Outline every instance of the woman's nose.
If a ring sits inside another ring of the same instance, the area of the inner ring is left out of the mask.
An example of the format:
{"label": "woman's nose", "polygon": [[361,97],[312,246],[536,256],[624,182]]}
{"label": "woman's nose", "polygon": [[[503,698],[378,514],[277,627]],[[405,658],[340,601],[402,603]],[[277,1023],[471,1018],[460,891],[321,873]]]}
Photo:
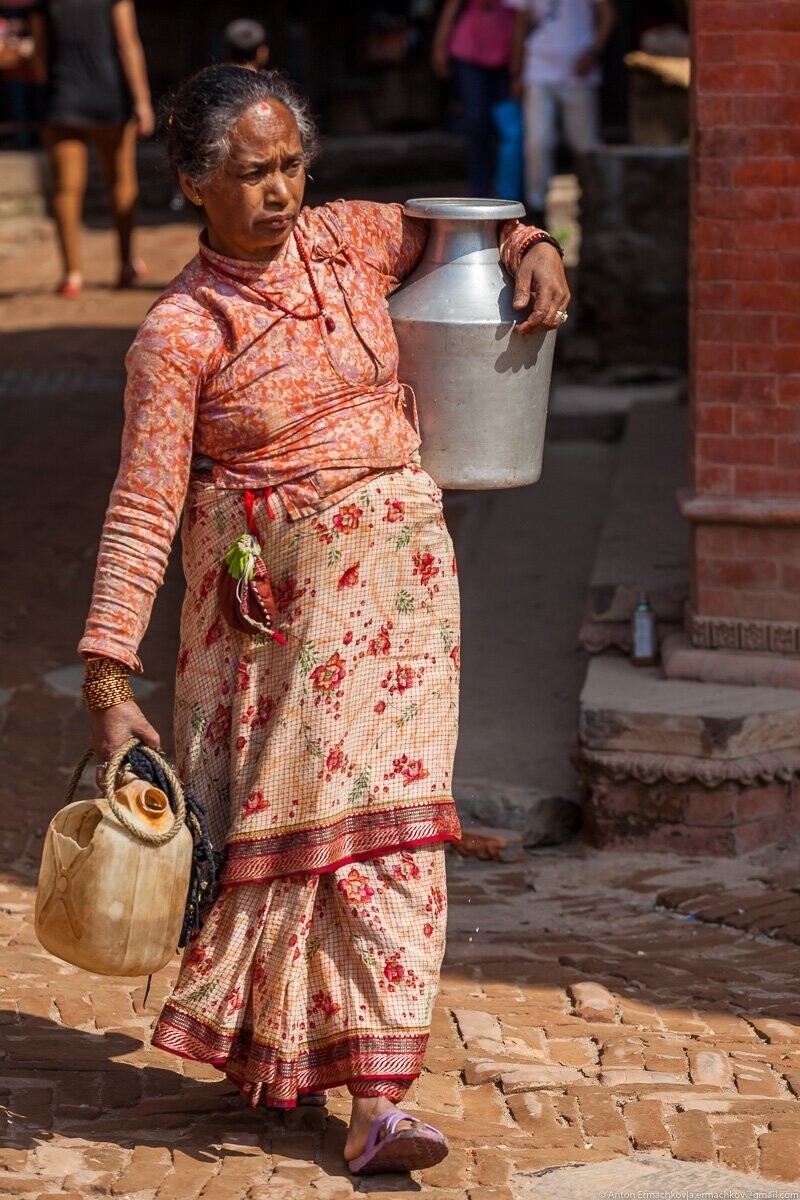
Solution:
{"label": "woman's nose", "polygon": [[274,202],[278,202],[283,203],[290,198],[290,191],[288,182],[282,172],[276,172],[267,177],[265,184],[265,198]]}

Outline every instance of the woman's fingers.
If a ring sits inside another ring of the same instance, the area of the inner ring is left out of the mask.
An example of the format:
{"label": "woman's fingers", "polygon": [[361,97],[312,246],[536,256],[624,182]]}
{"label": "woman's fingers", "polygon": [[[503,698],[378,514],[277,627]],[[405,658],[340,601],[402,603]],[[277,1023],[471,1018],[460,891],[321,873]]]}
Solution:
{"label": "woman's fingers", "polygon": [[141,722],[136,725],[133,731],[133,735],[138,737],[142,742],[150,748],[156,750],[160,750],[161,746],[160,737],[158,733],[152,725],[142,716]]}
{"label": "woman's fingers", "polygon": [[102,771],[104,764],[108,763],[115,752],[130,739],[136,737],[152,749],[160,749],[160,738],[157,731],[147,720],[135,702],[127,701],[100,711],[91,713],[92,747],[100,765],[98,773]]}
{"label": "woman's fingers", "polygon": [[546,243],[534,247],[524,256],[518,271],[513,304],[515,309],[523,309],[532,302],[532,310],[526,318],[518,323],[515,328],[517,333],[526,334],[559,328],[563,322],[560,314],[566,311],[571,298],[560,256],[555,248]]}

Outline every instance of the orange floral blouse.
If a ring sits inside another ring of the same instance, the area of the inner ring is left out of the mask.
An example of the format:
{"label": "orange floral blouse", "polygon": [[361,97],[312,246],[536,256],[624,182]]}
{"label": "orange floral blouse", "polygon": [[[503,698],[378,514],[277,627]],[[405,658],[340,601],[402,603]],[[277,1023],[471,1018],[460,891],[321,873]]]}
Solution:
{"label": "orange floral blouse", "polygon": [[[419,262],[427,236],[428,222],[404,216],[401,205],[341,201],[302,211],[297,228],[306,247],[317,287],[336,329],[328,333],[322,318],[300,319],[318,309],[293,237],[283,258],[269,263],[252,263],[215,254],[201,235],[199,251],[149,311],[128,353],[124,427],[120,465],[104,523],[90,611],[79,649],[82,654],[108,656],[141,671],[138,653],[181,514],[192,470],[208,471],[217,487],[233,489],[277,488],[292,520],[334,505],[362,481],[411,459],[420,445],[412,410],[397,377],[398,350],[385,299]],[[501,229],[501,257],[513,275],[536,232],[511,221]]]}

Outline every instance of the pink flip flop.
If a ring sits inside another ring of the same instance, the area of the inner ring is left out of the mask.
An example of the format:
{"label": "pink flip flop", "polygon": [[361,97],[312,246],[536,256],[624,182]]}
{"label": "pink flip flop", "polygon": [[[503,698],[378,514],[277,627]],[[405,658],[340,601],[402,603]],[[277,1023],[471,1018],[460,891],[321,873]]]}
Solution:
{"label": "pink flip flop", "polygon": [[[406,1172],[431,1167],[444,1159],[449,1151],[447,1140],[440,1131],[401,1110],[392,1110],[379,1117],[371,1126],[364,1153],[347,1164],[352,1175],[397,1171]],[[412,1122],[411,1127],[402,1129],[397,1128],[403,1121]]]}

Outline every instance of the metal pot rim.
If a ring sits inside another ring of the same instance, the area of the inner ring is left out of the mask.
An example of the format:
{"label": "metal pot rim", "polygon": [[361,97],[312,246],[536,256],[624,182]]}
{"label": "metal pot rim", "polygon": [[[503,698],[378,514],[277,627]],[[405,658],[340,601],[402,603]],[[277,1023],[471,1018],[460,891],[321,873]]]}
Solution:
{"label": "metal pot rim", "polygon": [[473,221],[503,221],[525,216],[525,206],[520,202],[500,199],[461,197],[425,197],[406,200],[403,210],[406,215],[422,218]]}

